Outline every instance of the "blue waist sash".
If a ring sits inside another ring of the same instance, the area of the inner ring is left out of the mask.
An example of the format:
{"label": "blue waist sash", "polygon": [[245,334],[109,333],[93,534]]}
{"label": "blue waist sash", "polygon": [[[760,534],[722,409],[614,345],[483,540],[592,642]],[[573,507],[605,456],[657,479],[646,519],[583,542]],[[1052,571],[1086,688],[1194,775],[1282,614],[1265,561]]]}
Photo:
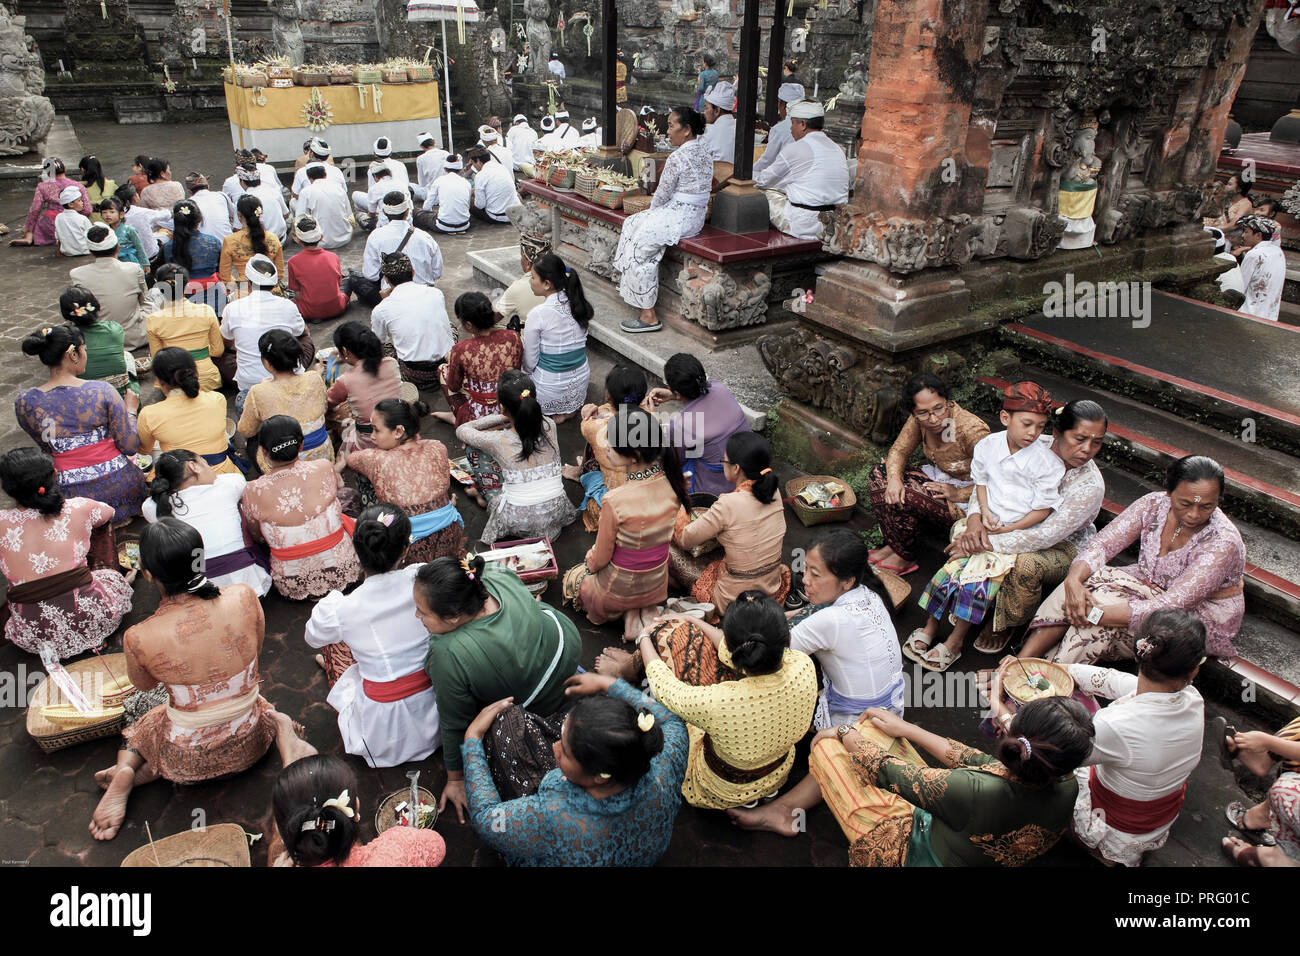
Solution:
{"label": "blue waist sash", "polygon": [[204,454],[200,455],[210,466],[215,467],[219,465],[229,458],[234,463],[241,473],[246,475],[249,469],[249,463],[234,454],[229,447],[221,452],[209,454]]}
{"label": "blue waist sash", "polygon": [[832,714],[850,713],[859,715],[866,710],[874,707],[887,709],[902,716],[905,685],[904,679],[901,674],[896,682],[880,696],[873,698],[852,698],[839,694],[828,680],[825,695],[828,712]]}
{"label": "blue waist sash", "polygon": [[305,451],[314,449],[323,445],[328,438],[327,428],[324,426],[304,435],[301,450]]}
{"label": "blue waist sash", "polygon": [[584,490],[584,497],[577,510],[584,510],[588,500],[594,500],[599,507],[603,502],[603,497],[606,490],[602,471],[597,470],[580,475],[579,482]]}
{"label": "blue waist sash", "polygon": [[574,370],[586,363],[587,359],[585,348],[580,348],[569,351],[558,353],[540,353],[538,359],[538,367],[549,372],[562,372]]}
{"label": "blue waist sash", "polygon": [[415,543],[455,523],[459,523],[463,526],[464,522],[454,503],[450,502],[446,505],[436,510],[409,517],[411,528],[410,542]]}
{"label": "blue waist sash", "polygon": [[[687,460],[687,467],[692,467],[697,465],[719,474],[723,473],[723,467],[721,463],[715,465],[701,458]],[[692,470],[688,489],[688,493],[695,493],[695,475]]]}

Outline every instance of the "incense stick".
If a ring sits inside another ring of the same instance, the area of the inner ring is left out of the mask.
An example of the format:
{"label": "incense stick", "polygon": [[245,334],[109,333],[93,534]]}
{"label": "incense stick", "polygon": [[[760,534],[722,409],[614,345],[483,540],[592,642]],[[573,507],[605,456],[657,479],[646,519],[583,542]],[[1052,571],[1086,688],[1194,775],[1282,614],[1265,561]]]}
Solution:
{"label": "incense stick", "polygon": [[156,866],[161,867],[161,865],[151,833],[148,821],[145,822],[146,831],[150,846],[153,852]]}
{"label": "incense stick", "polygon": [[112,671],[104,658],[97,649],[92,649],[94,653],[109,674],[113,679],[113,680],[119,691],[124,686]]}

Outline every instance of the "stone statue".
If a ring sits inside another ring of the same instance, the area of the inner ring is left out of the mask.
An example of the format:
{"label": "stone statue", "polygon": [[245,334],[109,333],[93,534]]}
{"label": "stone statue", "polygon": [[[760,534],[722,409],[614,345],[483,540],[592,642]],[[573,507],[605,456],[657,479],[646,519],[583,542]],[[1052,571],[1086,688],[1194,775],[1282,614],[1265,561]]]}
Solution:
{"label": "stone statue", "polygon": [[12,18],[7,8],[0,3],[0,155],[20,155],[34,149],[47,135],[54,119],[54,109],[49,99],[43,96],[44,75],[36,42],[24,33],[25,18]]}
{"label": "stone statue", "polygon": [[839,88],[839,96],[846,99],[859,100],[865,99],[868,83],[866,67],[861,59],[854,61],[846,71],[844,79]]}
{"label": "stone statue", "polygon": [[524,9],[527,19],[526,29],[530,59],[529,71],[535,78],[545,79],[548,74],[548,66],[551,50],[551,37],[547,20],[550,12],[548,0],[524,0]]}
{"label": "stone statue", "polygon": [[272,21],[272,33],[278,54],[289,57],[294,66],[305,63],[306,47],[301,25],[303,18],[299,0],[274,0],[271,6],[274,17]]}
{"label": "stone statue", "polygon": [[1102,165],[1096,154],[1095,147],[1099,124],[1095,114],[1089,113],[1083,119],[1073,139],[1071,156],[1061,180],[1058,196],[1058,209],[1064,222],[1064,232],[1059,249],[1078,249],[1092,247],[1097,226],[1092,218],[1098,188],[1097,177]]}

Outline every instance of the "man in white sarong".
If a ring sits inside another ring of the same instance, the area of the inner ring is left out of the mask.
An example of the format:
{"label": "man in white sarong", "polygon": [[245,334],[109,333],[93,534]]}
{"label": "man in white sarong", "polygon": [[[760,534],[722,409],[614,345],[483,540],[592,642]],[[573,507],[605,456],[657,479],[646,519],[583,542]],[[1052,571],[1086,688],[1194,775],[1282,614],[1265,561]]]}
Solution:
{"label": "man in white sarong", "polygon": [[1278,320],[1286,270],[1286,260],[1281,246],[1269,241],[1279,227],[1276,222],[1263,216],[1250,215],[1240,218],[1238,224],[1242,231],[1242,244],[1248,248],[1241,262],[1245,299],[1239,310],[1243,313],[1272,321]]}
{"label": "man in white sarong", "polygon": [[707,124],[704,140],[709,149],[714,161],[730,163],[734,160],[736,130],[736,120],[733,111],[736,99],[736,92],[731,82],[719,81],[705,96],[704,118]]}
{"label": "man in white sarong", "polygon": [[818,239],[823,231],[820,214],[848,201],[849,176],[845,153],[823,132],[824,110],[820,103],[804,100],[789,107],[793,143],[783,149],[777,160],[756,178],[756,185],[766,193],[769,204],[769,215],[774,228],[800,239]]}

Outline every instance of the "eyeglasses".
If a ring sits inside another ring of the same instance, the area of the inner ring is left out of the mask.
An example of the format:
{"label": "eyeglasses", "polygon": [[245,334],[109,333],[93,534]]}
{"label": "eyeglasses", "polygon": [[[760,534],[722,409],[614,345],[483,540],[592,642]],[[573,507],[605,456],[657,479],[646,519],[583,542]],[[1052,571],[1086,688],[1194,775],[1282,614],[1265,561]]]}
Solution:
{"label": "eyeglasses", "polygon": [[951,403],[946,401],[942,406],[927,410],[914,410],[913,416],[919,420],[929,420],[943,417],[949,410]]}
{"label": "eyeglasses", "polygon": [[721,464],[726,465],[734,465],[734,463],[724,457],[721,461]]}

